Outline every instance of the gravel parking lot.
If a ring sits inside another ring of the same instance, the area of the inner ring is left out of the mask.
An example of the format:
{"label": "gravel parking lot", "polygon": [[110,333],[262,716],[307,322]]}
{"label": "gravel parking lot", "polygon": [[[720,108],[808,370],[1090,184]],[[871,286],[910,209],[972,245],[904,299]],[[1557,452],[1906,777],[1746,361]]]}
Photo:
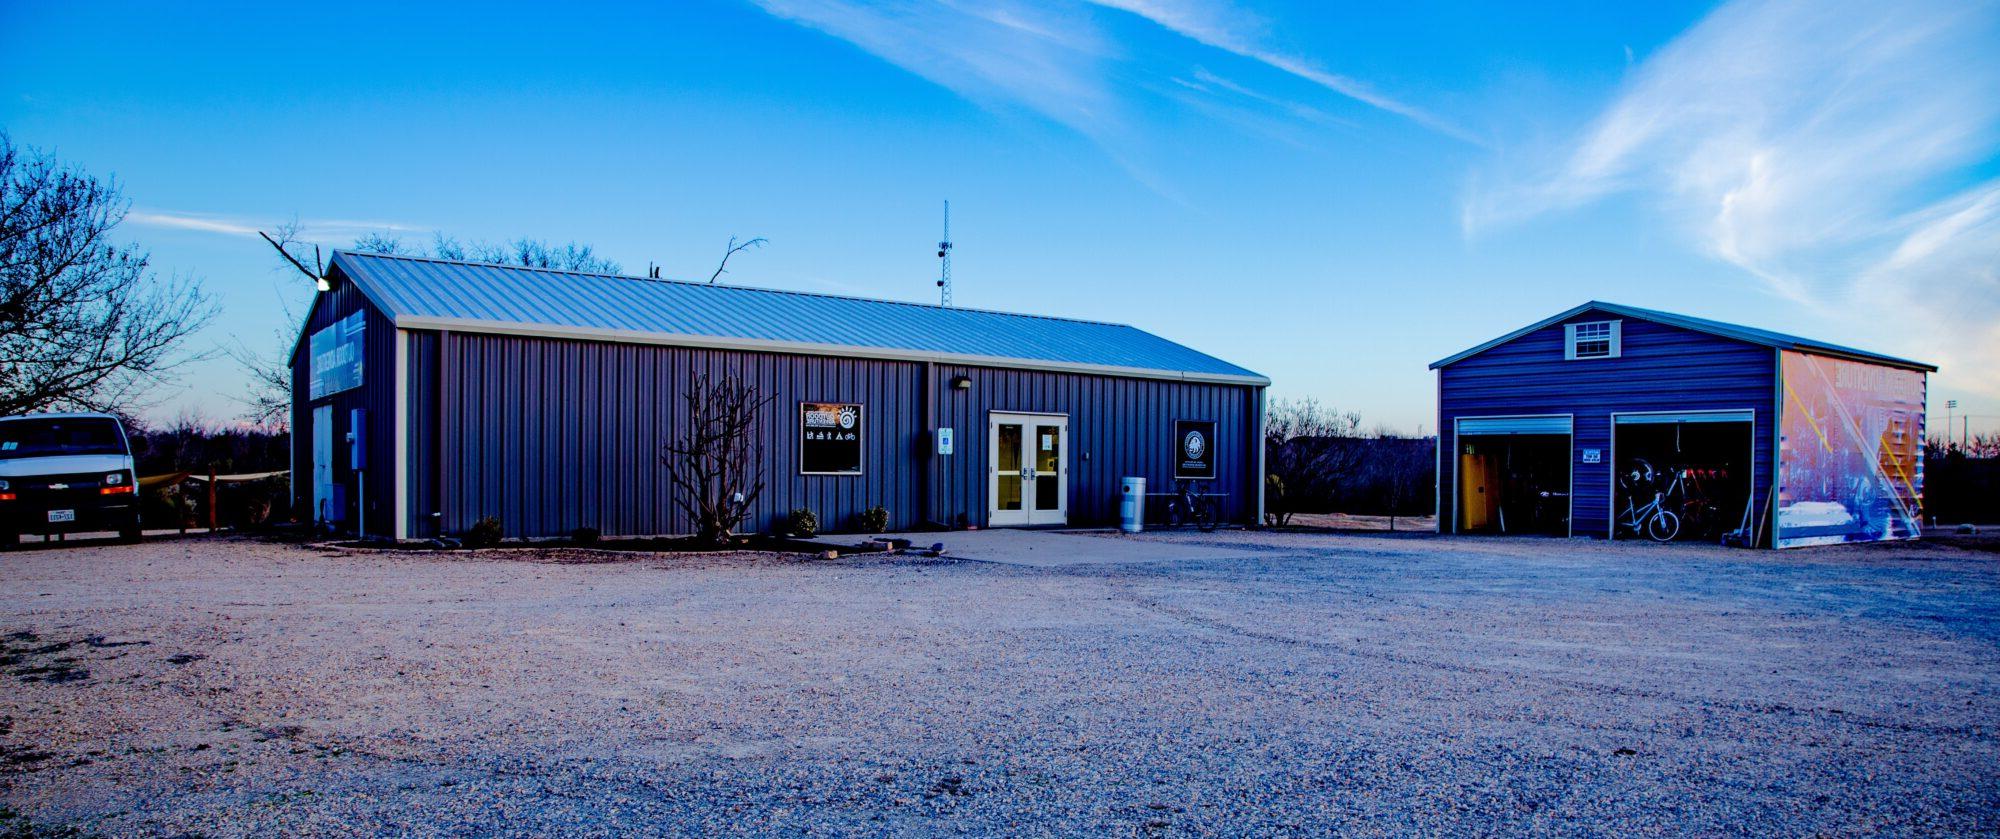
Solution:
{"label": "gravel parking lot", "polygon": [[1205,535],[1042,534],[1086,554],[1108,539],[1219,543],[1229,559],[1033,568],[966,560],[681,557],[519,552],[448,555],[343,552],[223,538],[0,554],[0,797],[12,822],[114,835],[953,834],[991,835],[1578,834],[1962,834],[2000,831],[2000,554],[1931,545],[1769,552],[1564,541],[1228,532]]}

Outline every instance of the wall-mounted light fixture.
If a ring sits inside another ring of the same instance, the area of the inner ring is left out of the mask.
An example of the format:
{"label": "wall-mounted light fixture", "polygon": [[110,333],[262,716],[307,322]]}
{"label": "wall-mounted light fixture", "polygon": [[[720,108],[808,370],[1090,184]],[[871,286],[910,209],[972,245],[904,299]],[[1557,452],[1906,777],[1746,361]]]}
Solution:
{"label": "wall-mounted light fixture", "polygon": [[952,383],[952,387],[957,390],[970,390],[972,382],[968,376],[958,375],[953,378]]}
{"label": "wall-mounted light fixture", "polygon": [[317,289],[321,292],[327,292],[332,290],[332,285],[328,277],[323,274],[317,278],[316,283]]}

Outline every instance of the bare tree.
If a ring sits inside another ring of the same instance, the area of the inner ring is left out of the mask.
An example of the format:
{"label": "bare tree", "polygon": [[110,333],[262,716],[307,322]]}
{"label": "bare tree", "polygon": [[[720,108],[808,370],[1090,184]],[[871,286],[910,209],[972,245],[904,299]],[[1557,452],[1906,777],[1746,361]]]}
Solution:
{"label": "bare tree", "polygon": [[1378,432],[1376,439],[1375,456],[1380,483],[1386,491],[1390,530],[1395,531],[1398,516],[1402,510],[1417,494],[1424,481],[1435,478],[1436,438],[1405,438],[1386,433]]}
{"label": "bare tree", "polygon": [[734,377],[705,374],[697,375],[684,395],[687,417],[679,436],[665,443],[662,459],[677,490],[675,502],[696,524],[698,539],[709,544],[727,544],[765,487],[759,468],[764,453],[761,441],[754,434],[760,412],[772,399],[761,395],[755,386]]}
{"label": "bare tree", "polygon": [[[272,350],[266,353],[253,351],[239,342],[227,352],[249,380],[249,389],[236,399],[245,406],[244,419],[259,426],[279,431],[289,430],[291,417],[293,381],[289,355],[294,343],[282,328],[275,332]],[[295,320],[288,313],[287,322]]]}
{"label": "bare tree", "polygon": [[768,240],[762,237],[754,237],[739,244],[736,238],[732,236],[721,260],[716,269],[707,282],[711,285],[715,284],[722,274],[726,272],[727,263],[732,256],[741,251],[766,244]]}
{"label": "bare tree", "polygon": [[200,356],[178,351],[181,342],[212,319],[215,309],[194,279],[159,280],[148,270],[149,255],[133,246],[111,243],[110,234],[123,219],[127,205],[115,183],[100,180],[33,150],[18,149],[0,132],[0,415],[59,407],[103,410],[124,408],[183,364]]}
{"label": "bare tree", "polygon": [[1266,510],[1270,525],[1288,525],[1293,514],[1308,506],[1327,501],[1336,485],[1354,473],[1363,459],[1359,447],[1352,445],[1361,421],[1357,413],[1343,413],[1322,406],[1316,399],[1298,401],[1280,400],[1272,402],[1266,415]]}

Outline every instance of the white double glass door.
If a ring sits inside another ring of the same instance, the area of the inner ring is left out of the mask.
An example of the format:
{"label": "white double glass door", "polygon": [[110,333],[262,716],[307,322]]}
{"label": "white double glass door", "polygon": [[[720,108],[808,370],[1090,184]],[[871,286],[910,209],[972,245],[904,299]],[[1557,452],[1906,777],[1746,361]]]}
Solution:
{"label": "white double glass door", "polygon": [[990,478],[989,487],[989,524],[995,526],[1058,525],[1067,524],[1068,462],[1067,418],[1061,416],[991,413],[989,425]]}

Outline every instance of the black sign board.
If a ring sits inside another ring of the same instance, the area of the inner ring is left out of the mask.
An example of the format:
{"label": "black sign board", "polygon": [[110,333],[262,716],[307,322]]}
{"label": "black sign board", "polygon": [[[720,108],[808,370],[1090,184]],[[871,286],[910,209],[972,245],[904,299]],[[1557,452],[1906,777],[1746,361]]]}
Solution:
{"label": "black sign board", "polygon": [[1174,477],[1178,479],[1211,480],[1217,477],[1215,447],[1216,441],[1214,421],[1178,420],[1174,423],[1173,460],[1175,464]]}
{"label": "black sign board", "polygon": [[801,403],[801,470],[802,474],[857,475],[862,473],[863,405],[840,403]]}

